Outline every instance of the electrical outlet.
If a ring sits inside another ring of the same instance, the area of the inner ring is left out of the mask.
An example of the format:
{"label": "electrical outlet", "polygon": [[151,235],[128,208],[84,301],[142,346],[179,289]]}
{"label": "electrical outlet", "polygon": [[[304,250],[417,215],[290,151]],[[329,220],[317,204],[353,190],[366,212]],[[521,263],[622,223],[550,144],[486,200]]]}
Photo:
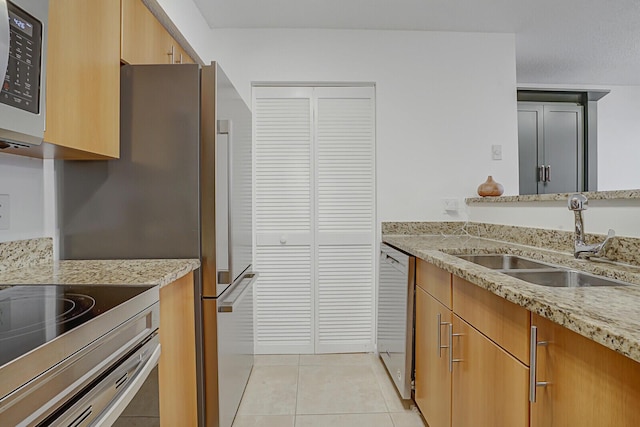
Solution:
{"label": "electrical outlet", "polygon": [[458,210],[458,199],[452,198],[446,198],[444,199],[443,200],[443,207],[445,212],[448,213],[457,212]]}
{"label": "electrical outlet", "polygon": [[0,194],[0,230],[5,230],[9,229],[10,225],[9,219],[10,219],[9,213],[10,211],[10,198],[8,194]]}
{"label": "electrical outlet", "polygon": [[500,145],[492,145],[491,149],[492,155],[492,159],[495,160],[502,160],[502,146]]}

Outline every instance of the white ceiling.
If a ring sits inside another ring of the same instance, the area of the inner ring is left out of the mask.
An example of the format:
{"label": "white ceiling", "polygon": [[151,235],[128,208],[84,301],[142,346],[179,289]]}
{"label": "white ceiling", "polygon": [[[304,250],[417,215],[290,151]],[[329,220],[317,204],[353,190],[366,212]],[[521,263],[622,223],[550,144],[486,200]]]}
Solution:
{"label": "white ceiling", "polygon": [[640,0],[194,0],[211,28],[312,28],[335,29],[412,30],[516,33],[517,79],[519,83],[568,84],[605,84],[640,85]]}

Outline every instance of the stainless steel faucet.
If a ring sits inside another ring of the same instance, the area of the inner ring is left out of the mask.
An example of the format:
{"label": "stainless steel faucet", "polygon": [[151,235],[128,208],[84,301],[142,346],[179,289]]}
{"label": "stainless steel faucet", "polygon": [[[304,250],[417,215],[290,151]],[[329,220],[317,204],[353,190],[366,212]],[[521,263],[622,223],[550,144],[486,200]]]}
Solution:
{"label": "stainless steel faucet", "polygon": [[573,194],[569,196],[568,203],[568,209],[574,211],[575,217],[574,258],[579,258],[604,257],[606,246],[610,239],[616,235],[613,229],[609,229],[607,237],[602,243],[589,245],[585,243],[584,223],[583,218],[582,211],[586,210],[588,206],[588,202],[587,197],[581,194]]}

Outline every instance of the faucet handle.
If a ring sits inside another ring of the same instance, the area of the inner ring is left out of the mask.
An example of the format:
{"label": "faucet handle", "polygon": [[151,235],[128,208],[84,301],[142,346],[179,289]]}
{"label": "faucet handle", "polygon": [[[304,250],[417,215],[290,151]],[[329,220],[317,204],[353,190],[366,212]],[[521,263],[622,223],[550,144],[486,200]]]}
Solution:
{"label": "faucet handle", "polygon": [[607,237],[605,241],[611,238],[615,237],[615,231],[613,229],[609,229],[607,235]]}
{"label": "faucet handle", "polygon": [[586,210],[588,205],[588,201],[587,197],[582,194],[573,194],[569,196],[568,202],[568,206],[569,210],[576,211],[581,211]]}

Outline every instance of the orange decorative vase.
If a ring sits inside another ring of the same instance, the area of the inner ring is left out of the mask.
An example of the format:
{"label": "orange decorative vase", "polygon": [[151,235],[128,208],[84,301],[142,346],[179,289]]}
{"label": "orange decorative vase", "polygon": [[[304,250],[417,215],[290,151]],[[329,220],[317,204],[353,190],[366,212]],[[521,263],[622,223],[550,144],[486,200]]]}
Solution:
{"label": "orange decorative vase", "polygon": [[488,196],[499,196],[503,194],[504,190],[503,186],[499,183],[493,180],[492,176],[488,176],[487,180],[479,186],[477,190],[478,194],[483,197]]}

